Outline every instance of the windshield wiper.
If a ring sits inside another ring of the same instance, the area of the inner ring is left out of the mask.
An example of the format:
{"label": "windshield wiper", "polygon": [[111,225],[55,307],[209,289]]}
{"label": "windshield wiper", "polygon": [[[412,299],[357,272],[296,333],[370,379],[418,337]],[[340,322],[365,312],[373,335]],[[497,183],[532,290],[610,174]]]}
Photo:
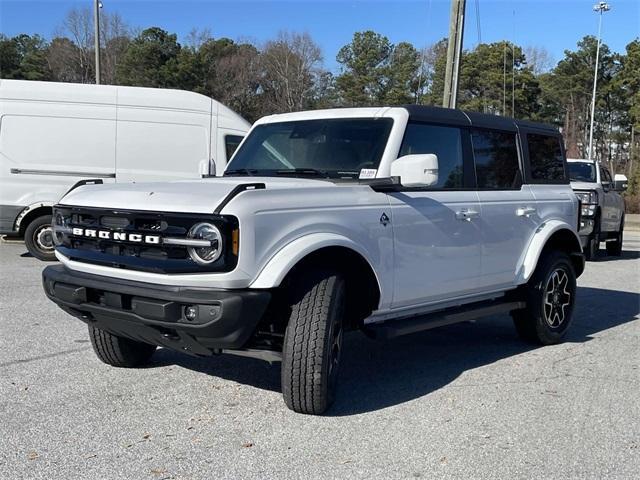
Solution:
{"label": "windshield wiper", "polygon": [[294,168],[290,169],[284,169],[274,171],[278,175],[291,175],[289,174],[298,175],[308,175],[320,177],[327,177],[329,176],[328,172],[311,168]]}
{"label": "windshield wiper", "polygon": [[253,176],[257,174],[259,170],[255,169],[242,168],[238,169],[228,170],[224,172],[224,176],[238,175],[242,175]]}

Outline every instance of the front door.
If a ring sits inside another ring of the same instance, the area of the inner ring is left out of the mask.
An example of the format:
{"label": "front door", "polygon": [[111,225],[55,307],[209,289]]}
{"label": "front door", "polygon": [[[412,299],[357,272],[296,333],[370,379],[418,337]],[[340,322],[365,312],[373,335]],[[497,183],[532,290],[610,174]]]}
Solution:
{"label": "front door", "polygon": [[[476,191],[468,189],[470,158],[462,153],[468,151],[468,134],[460,128],[409,122],[399,155],[432,153],[438,157],[439,168],[437,184],[431,188],[418,190],[410,189],[389,194],[394,235],[395,273],[393,308],[402,308],[447,300],[475,292],[479,281],[481,248],[479,222],[480,209]],[[467,148],[463,148],[466,141]]]}
{"label": "front door", "polygon": [[478,216],[480,209],[475,192],[471,191],[441,192],[403,192],[390,195],[394,236],[395,268],[394,308],[435,302],[465,295],[477,291],[480,272],[481,236]]}

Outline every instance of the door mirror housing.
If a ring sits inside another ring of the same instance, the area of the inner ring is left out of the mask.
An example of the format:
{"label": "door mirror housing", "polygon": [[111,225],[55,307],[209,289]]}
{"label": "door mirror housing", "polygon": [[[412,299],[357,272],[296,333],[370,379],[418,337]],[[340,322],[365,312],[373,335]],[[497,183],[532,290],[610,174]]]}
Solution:
{"label": "door mirror housing", "polygon": [[621,192],[625,191],[628,187],[628,180],[626,176],[622,174],[615,174],[614,179],[614,190]]}
{"label": "door mirror housing", "polygon": [[412,154],[400,157],[391,164],[391,176],[400,178],[401,185],[407,187],[430,187],[437,184],[438,180],[438,157],[434,154]]}

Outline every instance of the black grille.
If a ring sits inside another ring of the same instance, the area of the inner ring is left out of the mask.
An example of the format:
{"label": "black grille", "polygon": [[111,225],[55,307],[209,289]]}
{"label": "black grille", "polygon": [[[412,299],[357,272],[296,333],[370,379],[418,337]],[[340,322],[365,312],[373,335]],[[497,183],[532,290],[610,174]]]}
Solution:
{"label": "black grille", "polygon": [[[238,227],[238,221],[234,216],[212,214],[208,215],[169,213],[77,207],[59,205],[54,207],[53,220],[57,244],[56,249],[72,260],[106,266],[159,273],[184,273],[210,271],[227,272],[233,270],[237,264],[237,260],[232,243],[233,233]],[[74,228],[93,229],[104,232],[134,234],[164,238],[186,238],[190,227],[201,222],[209,222],[215,224],[221,231],[223,239],[223,254],[217,261],[208,265],[200,265],[192,260],[185,246],[140,243],[129,240],[115,240],[111,238],[90,238],[72,233]]]}

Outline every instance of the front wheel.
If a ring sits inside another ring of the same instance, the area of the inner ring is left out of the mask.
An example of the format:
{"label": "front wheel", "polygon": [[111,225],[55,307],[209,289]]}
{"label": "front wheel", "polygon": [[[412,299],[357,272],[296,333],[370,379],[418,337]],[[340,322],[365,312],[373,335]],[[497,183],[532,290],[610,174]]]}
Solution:
{"label": "front wheel", "polygon": [[606,243],[606,250],[608,255],[613,256],[621,256],[622,254],[623,237],[624,225],[624,216],[623,216],[620,223],[620,227],[618,231],[614,240],[608,241]]}
{"label": "front wheel", "polygon": [[537,267],[529,282],[524,288],[524,294],[527,306],[523,309],[514,311],[512,315],[517,332],[521,338],[527,341],[547,345],[559,343],[566,333],[571,323],[575,301],[576,287],[576,278],[574,268],[568,255],[563,252],[551,251],[544,254],[540,259]]}
{"label": "front wheel", "polygon": [[599,249],[600,243],[598,234],[594,232],[590,236],[584,249],[585,259],[588,260],[594,260],[597,256]]}
{"label": "front wheel", "polygon": [[88,327],[90,339],[96,356],[104,363],[117,367],[131,368],[140,366],[147,363],[157,348],[156,346],[122,337],[89,325]]}
{"label": "front wheel", "polygon": [[291,312],[284,340],[281,379],[283,396],[287,407],[299,413],[310,414],[321,414],[327,410],[334,400],[343,340],[343,318],[345,310],[345,281],[340,273],[318,270],[306,273],[299,282],[291,302]]}
{"label": "front wheel", "polygon": [[45,215],[36,218],[26,227],[24,237],[26,247],[30,254],[39,260],[48,261],[56,260],[54,249],[53,235],[51,221],[51,215]]}

